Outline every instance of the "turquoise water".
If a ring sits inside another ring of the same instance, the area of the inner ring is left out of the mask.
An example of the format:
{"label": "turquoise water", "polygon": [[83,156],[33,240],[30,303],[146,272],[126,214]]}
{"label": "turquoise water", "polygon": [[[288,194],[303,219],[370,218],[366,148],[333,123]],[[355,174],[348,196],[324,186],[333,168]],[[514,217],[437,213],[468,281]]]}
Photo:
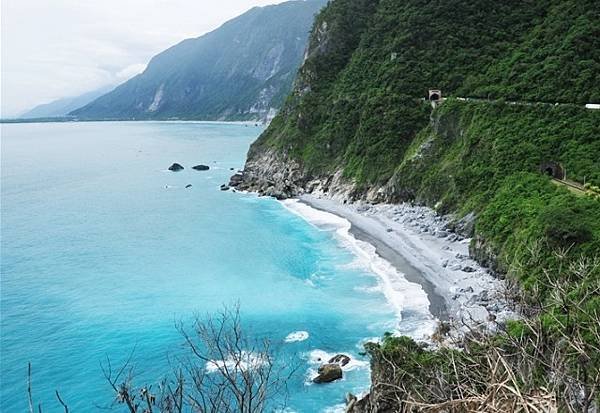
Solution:
{"label": "turquoise water", "polygon": [[[184,350],[175,322],[220,309],[223,305],[239,302],[247,331],[255,337],[270,337],[282,358],[299,364],[299,374],[289,383],[289,410],[318,413],[342,402],[346,391],[359,392],[369,387],[369,371],[365,365],[346,372],[345,380],[322,386],[308,384],[311,354],[346,352],[359,360],[362,340],[375,337],[395,326],[395,314],[378,287],[378,278],[356,262],[356,257],[343,247],[331,231],[322,230],[290,212],[275,200],[218,190],[235,169],[242,167],[248,147],[262,129],[243,125],[208,123],[87,123],[2,125],[1,318],[1,408],[2,412],[26,412],[27,362],[32,362],[34,399],[43,404],[45,412],[60,411],[53,394],[58,388],[73,412],[101,411],[100,407],[110,405],[113,395],[101,372],[100,362],[109,356],[116,365],[132,352],[138,383],[158,380],[170,371],[170,362]],[[407,309],[399,326],[408,332],[429,315]],[[283,339],[293,331],[308,331],[309,339],[288,344]],[[209,172],[196,172],[189,168],[201,162],[212,166]],[[177,174],[165,170],[174,161],[187,167]]]}

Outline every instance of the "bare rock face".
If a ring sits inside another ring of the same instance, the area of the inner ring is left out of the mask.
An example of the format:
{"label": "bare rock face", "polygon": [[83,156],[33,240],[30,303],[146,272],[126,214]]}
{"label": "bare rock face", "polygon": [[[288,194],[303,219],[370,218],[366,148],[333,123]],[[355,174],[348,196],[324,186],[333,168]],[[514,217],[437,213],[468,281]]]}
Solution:
{"label": "bare rock face", "polygon": [[329,383],[342,378],[343,374],[342,369],[340,365],[336,363],[329,363],[321,366],[318,370],[319,375],[313,379],[313,382],[318,384],[325,383]]}
{"label": "bare rock face", "polygon": [[230,182],[235,184],[238,189],[256,192],[262,195],[272,196],[278,199],[285,199],[304,193],[303,186],[305,180],[303,171],[298,163],[276,152],[267,150],[253,155],[247,161],[243,174],[237,174],[232,177]]}
{"label": "bare rock face", "polygon": [[235,188],[239,186],[243,183],[244,177],[242,173],[235,173],[230,179],[229,186]]}
{"label": "bare rock face", "polygon": [[484,240],[481,236],[475,236],[471,242],[469,246],[469,254],[472,258],[483,266],[489,268],[493,271],[503,273],[503,269],[498,267],[498,258],[491,245]]}

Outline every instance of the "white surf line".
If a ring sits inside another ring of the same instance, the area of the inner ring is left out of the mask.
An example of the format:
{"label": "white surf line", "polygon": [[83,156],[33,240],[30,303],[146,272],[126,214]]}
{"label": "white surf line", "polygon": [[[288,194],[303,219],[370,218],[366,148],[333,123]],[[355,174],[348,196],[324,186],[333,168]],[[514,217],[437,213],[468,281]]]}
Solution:
{"label": "white surf line", "polygon": [[[421,285],[410,282],[389,262],[377,254],[375,246],[357,239],[350,233],[351,225],[350,221],[331,213],[316,209],[296,199],[289,199],[280,202],[286,209],[303,219],[310,224],[321,230],[333,230],[337,239],[343,247],[349,250],[356,256],[361,267],[377,276],[381,289],[387,301],[393,308],[398,322],[402,321],[402,311],[406,308],[416,310],[420,313],[430,315],[429,323],[424,319],[423,328],[417,329],[423,336],[430,335],[434,330],[437,320],[429,311],[429,300]],[[424,337],[413,337],[419,339]]]}

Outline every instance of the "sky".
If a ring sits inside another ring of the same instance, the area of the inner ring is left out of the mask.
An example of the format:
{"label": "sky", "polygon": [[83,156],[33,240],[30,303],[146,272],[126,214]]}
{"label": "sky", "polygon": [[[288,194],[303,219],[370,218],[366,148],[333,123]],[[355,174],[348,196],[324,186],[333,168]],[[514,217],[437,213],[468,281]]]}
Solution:
{"label": "sky", "polygon": [[63,97],[74,96],[108,85],[116,85],[143,71],[152,56],[184,39],[199,36],[216,28],[226,21],[241,14],[252,7],[278,3],[282,0],[1,0],[0,118],[17,116],[37,105]]}

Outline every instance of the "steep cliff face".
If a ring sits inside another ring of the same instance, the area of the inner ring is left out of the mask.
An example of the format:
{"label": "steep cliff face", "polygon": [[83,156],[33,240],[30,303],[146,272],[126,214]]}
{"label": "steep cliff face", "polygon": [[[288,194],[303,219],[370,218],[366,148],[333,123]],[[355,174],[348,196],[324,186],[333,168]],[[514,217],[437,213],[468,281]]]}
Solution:
{"label": "steep cliff face", "polygon": [[[595,35],[598,12],[593,1],[462,1],[333,0],[318,17],[312,31],[307,54],[292,91],[279,115],[251,147],[240,187],[281,198],[313,191],[345,202],[361,199],[373,202],[414,201],[457,216],[466,218],[473,240],[470,253],[480,261],[513,278],[539,302],[549,300],[546,310],[585,324],[589,320],[575,310],[555,307],[544,281],[548,271],[560,273],[557,255],[574,260],[600,256],[600,208],[596,198],[573,192],[544,174],[539,165],[549,161],[562,164],[576,182],[600,183],[600,111],[585,110],[583,103],[598,99],[597,91],[588,87],[600,80],[600,37]],[[378,365],[374,358],[373,390],[368,398],[356,403],[356,411],[392,411],[378,402]],[[440,88],[447,99],[435,109],[424,99],[429,88]],[[600,283],[600,266],[586,275],[586,283]],[[557,62],[570,81],[557,74]],[[532,62],[530,53],[540,58]],[[572,295],[580,294],[574,285]]]}
{"label": "steep cliff face", "polygon": [[[576,71],[583,63],[588,69],[577,82],[598,77],[600,69],[593,61],[599,53],[588,46],[599,40],[586,31],[597,13],[591,3],[584,7],[581,2],[548,1],[536,2],[474,2],[457,0],[426,4],[416,1],[399,2],[388,0],[334,0],[319,14],[313,27],[304,63],[283,109],[249,151],[242,187],[282,197],[317,191],[345,201],[360,199],[393,202],[412,200],[432,206],[443,212],[482,214],[509,178],[541,186],[546,180],[538,174],[540,163],[549,160],[563,163],[574,180],[600,183],[600,144],[593,138],[599,131],[599,112],[585,110],[579,102],[591,98],[587,87],[576,88],[572,103],[558,106],[536,103],[508,104],[502,98],[508,96],[519,101],[529,99],[534,91],[545,90],[544,100],[564,100],[564,88],[552,77],[532,77],[526,86],[520,86],[521,94],[498,88],[498,96],[487,96],[491,99],[467,101],[451,98],[434,111],[422,97],[433,86],[441,88],[444,96],[477,95],[486,73],[505,68],[505,60],[514,54],[514,48],[526,48],[535,39],[539,44],[539,31],[567,31],[561,45],[577,43],[577,58],[571,63],[565,62],[565,71]],[[540,48],[552,49],[560,39],[551,35]],[[563,47],[555,51],[559,59],[574,52]],[[572,25],[555,20],[559,10]],[[544,190],[553,193],[559,189],[548,186]],[[521,174],[532,174],[527,181]]]}
{"label": "steep cliff face", "polygon": [[[590,86],[598,81],[600,44],[594,28],[598,17],[593,2],[536,1],[480,2],[457,0],[424,4],[418,1],[366,0],[334,0],[319,15],[313,28],[305,61],[283,110],[257,142],[255,148],[274,148],[297,161],[312,175],[331,175],[342,169],[344,177],[362,187],[381,185],[392,177],[418,134],[429,125],[430,107],[421,101],[429,88],[440,88],[445,96],[471,97],[528,101],[581,103],[599,98]],[[535,65],[544,67],[533,74],[528,55],[514,50],[527,50],[534,42],[543,55]],[[562,62],[561,69],[578,86],[567,89],[553,71],[557,60]],[[491,91],[488,77],[491,73],[503,77],[504,81]],[[511,87],[509,78],[519,73],[519,87]],[[540,33],[553,33],[543,39]],[[259,149],[250,153],[260,157]]]}
{"label": "steep cliff face", "polygon": [[302,60],[315,14],[325,5],[326,0],[311,0],[307,1],[291,1],[272,6],[254,8],[242,15],[226,23],[216,30],[198,38],[185,40],[154,57],[144,72],[91,103],[70,113],[78,118],[151,119],[166,119],[170,118],[219,120],[268,119],[278,110],[291,88],[293,80]]}

